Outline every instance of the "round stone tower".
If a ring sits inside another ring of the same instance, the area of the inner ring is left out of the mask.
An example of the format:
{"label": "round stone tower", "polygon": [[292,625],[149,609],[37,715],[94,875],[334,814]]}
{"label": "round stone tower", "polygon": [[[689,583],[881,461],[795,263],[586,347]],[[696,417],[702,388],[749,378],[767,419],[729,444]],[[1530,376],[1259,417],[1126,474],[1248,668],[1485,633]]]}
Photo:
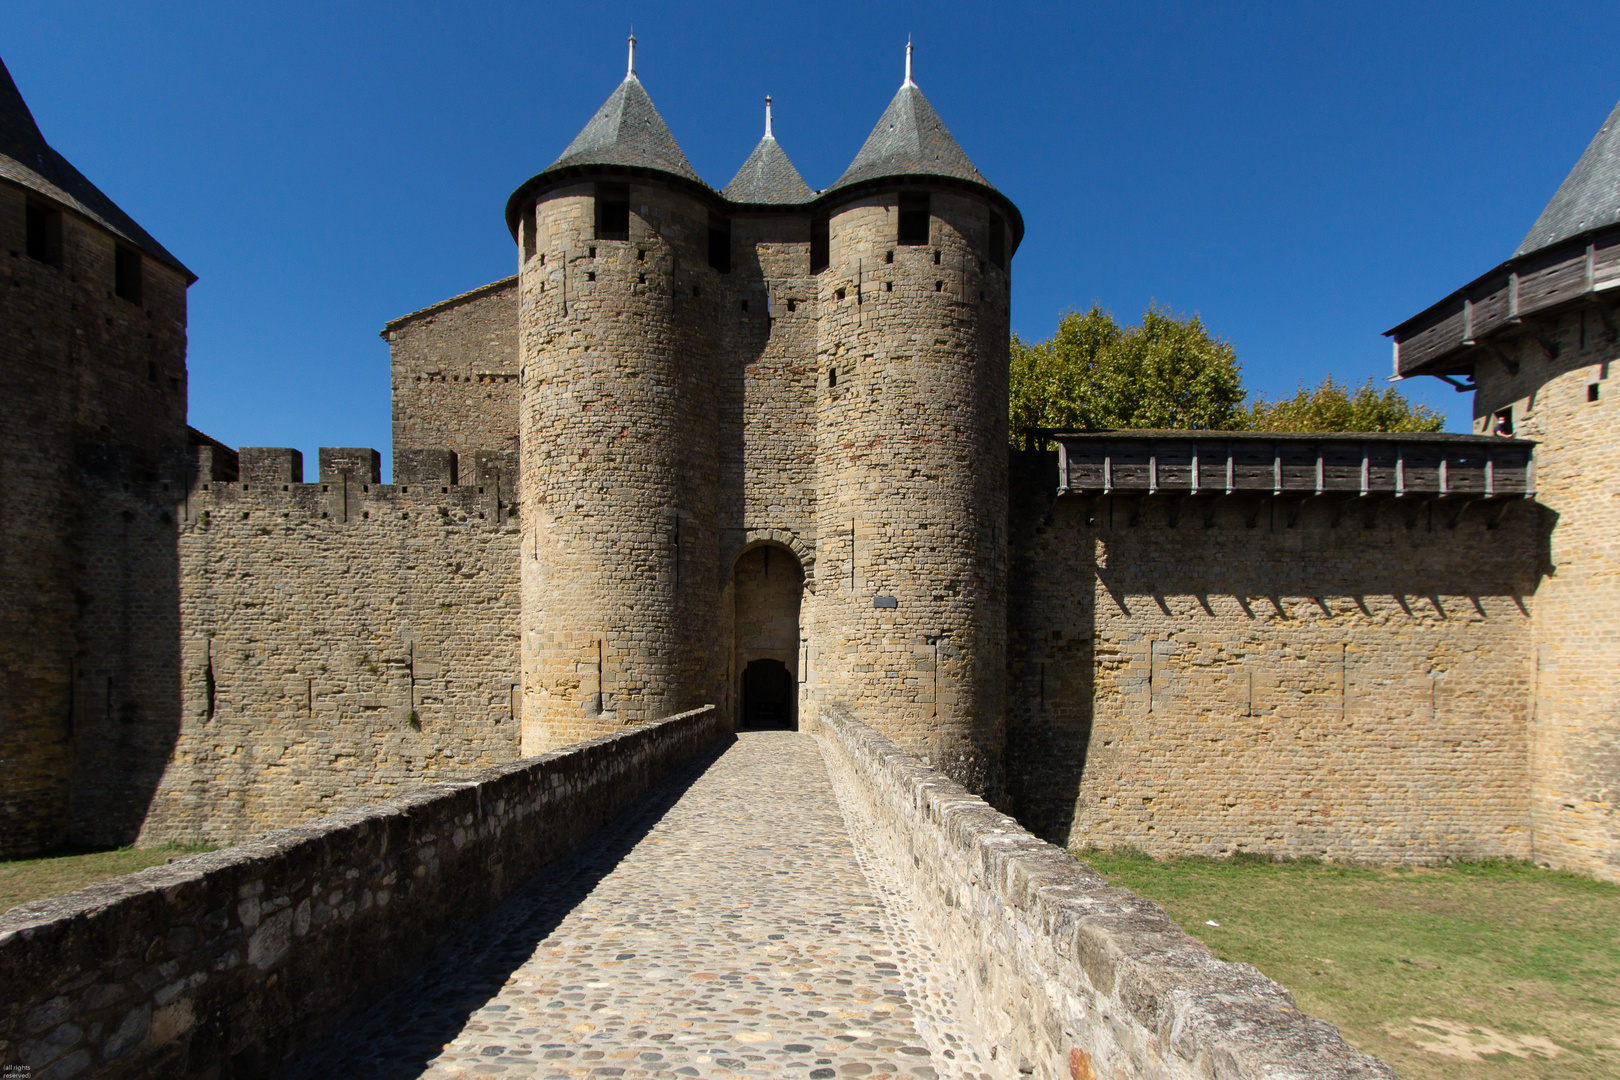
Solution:
{"label": "round stone tower", "polygon": [[519,188],[507,203],[508,222],[519,242],[521,374],[520,412],[522,557],[522,753],[530,754],[725,698],[725,660],[713,617],[719,605],[716,372],[720,272],[710,263],[728,252],[713,236],[724,231],[723,202],[696,176],[634,73],[634,39],[627,77],[558,160]]}
{"label": "round stone tower", "polygon": [[817,494],[818,586],[809,621],[818,641],[817,693],[827,701],[847,705],[862,719],[974,790],[995,798],[1001,790],[1005,700],[1006,485],[1009,258],[1023,229],[1019,213],[972,165],[911,79],[909,45],[906,80],[849,169],[824,195],[812,262],[826,261],[819,276]]}

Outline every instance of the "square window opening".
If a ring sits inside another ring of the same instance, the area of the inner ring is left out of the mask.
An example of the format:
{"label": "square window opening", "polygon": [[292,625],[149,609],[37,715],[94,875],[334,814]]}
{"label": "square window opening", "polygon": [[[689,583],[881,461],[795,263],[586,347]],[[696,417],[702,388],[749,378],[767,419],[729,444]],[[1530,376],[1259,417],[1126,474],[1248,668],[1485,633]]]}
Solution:
{"label": "square window opening", "polygon": [[708,261],[710,266],[721,273],[729,273],[731,269],[731,224],[728,218],[711,213],[709,218],[708,239]]}
{"label": "square window opening", "polygon": [[1493,427],[1493,433],[1502,436],[1511,436],[1514,432],[1512,410],[1510,408],[1499,411],[1494,414]]}
{"label": "square window opening", "polygon": [[[629,224],[629,201],[628,184],[598,183],[596,187],[595,208],[595,238],[599,240],[628,240]],[[591,254],[596,255],[593,247]]]}
{"label": "square window opening", "polygon": [[830,265],[830,222],[828,216],[820,215],[813,219],[811,228],[810,251],[810,270],[813,275],[824,271]]}
{"label": "square window opening", "polygon": [[54,267],[61,266],[62,246],[61,212],[44,204],[29,199],[25,210],[26,252],[29,258]]}
{"label": "square window opening", "polygon": [[906,193],[900,195],[899,203],[897,244],[901,246],[923,246],[929,243],[930,196],[925,193]]}
{"label": "square window opening", "polygon": [[828,382],[829,388],[836,387],[838,376],[837,368],[831,368],[829,371],[829,378]]}
{"label": "square window opening", "polygon": [[142,273],[141,256],[136,250],[119,246],[115,252],[115,295],[137,305],[142,304]]}
{"label": "square window opening", "polygon": [[1600,399],[1600,384],[1596,382],[1587,385],[1587,390],[1586,399],[1588,403],[1597,403]]}

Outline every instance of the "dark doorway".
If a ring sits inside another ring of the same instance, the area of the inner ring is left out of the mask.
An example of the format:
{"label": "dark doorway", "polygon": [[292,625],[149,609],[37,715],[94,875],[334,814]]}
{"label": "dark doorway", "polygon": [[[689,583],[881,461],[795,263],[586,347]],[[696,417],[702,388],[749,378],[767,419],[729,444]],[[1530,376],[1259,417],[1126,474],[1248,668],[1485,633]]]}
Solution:
{"label": "dark doorway", "polygon": [[793,708],[794,704],[793,680],[785,664],[774,659],[756,659],[749,663],[743,673],[742,700],[743,726],[751,728],[794,728]]}

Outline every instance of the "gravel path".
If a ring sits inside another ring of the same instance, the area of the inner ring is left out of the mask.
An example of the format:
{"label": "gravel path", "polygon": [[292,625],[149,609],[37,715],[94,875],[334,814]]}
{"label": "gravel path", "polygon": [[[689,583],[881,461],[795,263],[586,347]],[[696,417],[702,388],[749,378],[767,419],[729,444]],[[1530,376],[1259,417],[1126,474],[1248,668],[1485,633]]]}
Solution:
{"label": "gravel path", "polygon": [[856,851],[862,823],[846,821],[814,738],[796,732],[744,732],[717,756],[707,756],[608,829],[586,850],[553,866],[470,933],[447,961],[432,966],[352,1024],[343,1036],[307,1055],[289,1077],[342,1077],[395,1080],[413,1077],[696,1077],[921,1078],[978,1076],[954,1021],[950,988],[913,935],[900,893],[881,879],[881,868]]}

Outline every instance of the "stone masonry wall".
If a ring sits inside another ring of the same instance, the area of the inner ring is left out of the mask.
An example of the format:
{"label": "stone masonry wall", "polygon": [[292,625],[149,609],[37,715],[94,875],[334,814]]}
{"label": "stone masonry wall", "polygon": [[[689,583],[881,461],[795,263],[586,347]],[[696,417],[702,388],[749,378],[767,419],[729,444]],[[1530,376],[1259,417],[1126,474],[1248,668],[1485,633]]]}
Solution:
{"label": "stone masonry wall", "polygon": [[909,896],[920,932],[951,976],[961,1009],[977,1023],[978,1059],[997,1080],[1120,1077],[1236,1080],[1262,1077],[1395,1078],[1389,1066],[1347,1045],[1332,1025],[1303,1015],[1288,992],[1249,965],[1221,962],[1207,947],[1181,931],[1160,907],[1105,880],[934,770],[927,768],[837,706],[823,706],[815,728],[846,814],[856,815]]}
{"label": "stone masonry wall", "polygon": [[1492,431],[1494,413],[1511,409],[1516,434],[1537,440],[1536,486],[1553,528],[1545,575],[1534,599],[1534,697],[1530,744],[1534,857],[1554,865],[1620,881],[1620,693],[1613,673],[1620,669],[1620,381],[1613,377],[1620,355],[1611,311],[1590,309],[1540,321],[1539,333],[1560,350],[1554,358],[1540,342],[1528,336],[1497,343],[1498,350],[1519,366],[1515,374],[1498,358],[1482,359],[1476,367],[1475,430]]}
{"label": "stone masonry wall", "polygon": [[708,265],[709,206],[694,195],[652,183],[631,183],[628,240],[595,238],[595,185],[577,182],[543,193],[534,209],[538,242],[521,269],[523,558],[522,565],[523,748],[532,753],[702,703],[725,704],[729,643],[720,614],[718,423],[720,325],[727,309],[719,273]]}
{"label": "stone masonry wall", "polygon": [[222,851],[196,856],[10,910],[0,917],[0,984],[9,989],[0,1007],[0,1071],[26,1069],[34,1077],[261,1077],[337,1028],[347,1014],[387,993],[553,860],[580,843],[729,729],[710,708],[644,725],[558,752],[485,770],[461,782],[419,787],[390,802],[352,809]]}
{"label": "stone masonry wall", "polygon": [[726,294],[719,372],[719,480],[722,592],[718,601],[731,663],[727,681],[729,698],[735,705],[748,659],[770,655],[798,673],[803,629],[796,617],[767,648],[755,643],[760,629],[746,624],[757,597],[744,594],[745,560],[764,557],[742,553],[763,544],[776,545],[770,569],[791,558],[804,570],[802,590],[814,590],[816,538],[815,489],[817,280],[809,271],[809,218],[801,213],[732,218],[731,271],[722,277]]}
{"label": "stone masonry wall", "polygon": [[1012,528],[1015,552],[1009,671],[1009,755],[1016,813],[1036,833],[1071,847],[1130,844],[1154,854],[1253,852],[1412,861],[1452,856],[1527,856],[1531,853],[1529,789],[1530,607],[1545,549],[1545,524],[1537,504],[1523,500],[1462,508],[1462,503],[1291,503],[1275,499],[1055,498],[1055,454],[1018,454]]}
{"label": "stone masonry wall", "polygon": [[733,696],[741,694],[741,678],[749,663],[757,658],[781,661],[793,677],[796,692],[801,668],[800,613],[804,588],[804,575],[791,551],[773,544],[765,544],[752,548],[736,559],[732,574],[735,599],[734,616]]}
{"label": "stone masonry wall", "polygon": [[518,519],[511,517],[510,476],[468,474],[469,483],[377,484],[374,475],[329,473],[316,483],[303,483],[295,451],[243,449],[240,481],[213,481],[205,470],[178,509],[183,667],[178,741],[141,831],[141,843],[172,841],[224,843],[392,796],[411,783],[464,776],[517,758]]}
{"label": "stone masonry wall", "polygon": [[1009,275],[987,261],[990,214],[997,212],[979,197],[937,190],[931,195],[929,244],[898,245],[899,191],[860,196],[835,209],[830,224],[830,266],[820,275],[816,476],[818,551],[814,589],[805,606],[811,644],[806,711],[826,703],[848,706],[901,745],[971,787],[997,798],[1002,782],[1006,578],[1005,479]]}
{"label": "stone masonry wall", "polygon": [[[103,786],[72,792],[86,731],[77,722],[90,690],[126,733],[164,720],[162,695],[149,684],[175,675],[177,658],[147,617],[176,602],[174,567],[146,544],[161,505],[148,514],[123,499],[129,484],[158,479],[163,448],[185,443],[186,280],[179,271],[140,255],[142,286],[139,302],[115,295],[114,269],[119,240],[101,226],[8,181],[0,181],[0,492],[0,858],[36,852],[70,839],[96,842],[99,832],[78,836],[70,825],[112,815],[121,799]],[[27,255],[26,209],[31,200],[59,217],[60,249],[51,263]],[[114,580],[120,572],[145,590],[139,599]]]}
{"label": "stone masonry wall", "polygon": [[478,451],[516,451],[519,369],[517,279],[514,275],[389,322],[381,333],[390,347],[394,449],[447,448],[468,459]]}

